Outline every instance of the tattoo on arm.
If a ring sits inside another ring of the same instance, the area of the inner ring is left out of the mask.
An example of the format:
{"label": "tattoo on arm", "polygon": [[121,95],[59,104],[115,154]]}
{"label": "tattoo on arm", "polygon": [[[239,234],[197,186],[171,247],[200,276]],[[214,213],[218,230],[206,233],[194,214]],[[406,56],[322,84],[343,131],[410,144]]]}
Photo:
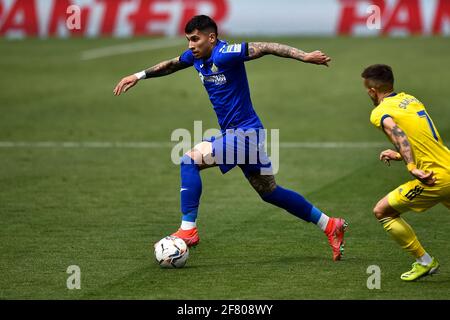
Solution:
{"label": "tattoo on arm", "polygon": [[408,163],[412,163],[414,162],[414,158],[412,149],[407,137],[404,131],[402,131],[396,124],[392,129],[390,133],[390,136],[392,141],[397,149],[397,150],[402,156],[404,160],[408,165]]}
{"label": "tattoo on arm", "polygon": [[154,66],[145,70],[146,76],[146,78],[151,78],[164,76],[186,68],[190,66],[184,63],[179,60],[179,56],[170,60],[165,61],[161,62]]}
{"label": "tattoo on arm", "polygon": [[404,132],[396,125],[395,125],[392,130],[393,135],[397,137],[404,137],[406,136]]}
{"label": "tattoo on arm", "polygon": [[287,45],[277,43],[257,42],[248,43],[248,47],[249,57],[250,60],[256,59],[268,54],[276,55],[276,56],[295,59],[300,61],[304,61],[304,59],[306,52],[296,48],[291,47]]}

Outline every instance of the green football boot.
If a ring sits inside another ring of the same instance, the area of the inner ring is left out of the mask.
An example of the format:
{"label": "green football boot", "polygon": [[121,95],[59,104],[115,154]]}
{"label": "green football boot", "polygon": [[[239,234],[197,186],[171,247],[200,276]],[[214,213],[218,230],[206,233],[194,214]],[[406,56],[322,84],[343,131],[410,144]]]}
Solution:
{"label": "green football boot", "polygon": [[417,262],[416,262],[412,264],[412,268],[410,271],[406,272],[401,275],[401,279],[405,281],[412,281],[417,280],[417,279],[427,275],[431,275],[437,272],[440,266],[437,260],[433,257],[432,262],[428,265],[423,265]]}

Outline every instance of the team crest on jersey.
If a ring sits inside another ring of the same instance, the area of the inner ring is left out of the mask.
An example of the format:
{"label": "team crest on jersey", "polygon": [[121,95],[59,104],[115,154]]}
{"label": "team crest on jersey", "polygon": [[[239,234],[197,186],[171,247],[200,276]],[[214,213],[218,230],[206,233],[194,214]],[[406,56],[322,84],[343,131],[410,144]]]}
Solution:
{"label": "team crest on jersey", "polygon": [[217,73],[218,72],[218,68],[213,62],[211,69],[211,70],[213,73]]}
{"label": "team crest on jersey", "polygon": [[242,48],[241,49],[242,45],[240,44],[231,44],[233,45],[229,45],[221,48],[220,52],[225,53],[237,53],[241,52]]}

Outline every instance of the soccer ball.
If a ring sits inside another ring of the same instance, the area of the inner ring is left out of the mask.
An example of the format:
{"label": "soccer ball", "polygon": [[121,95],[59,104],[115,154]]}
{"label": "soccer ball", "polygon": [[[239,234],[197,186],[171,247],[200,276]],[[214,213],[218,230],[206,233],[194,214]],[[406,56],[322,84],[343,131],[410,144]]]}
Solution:
{"label": "soccer ball", "polygon": [[155,253],[155,258],[159,265],[163,268],[181,268],[185,265],[187,260],[189,256],[189,250],[185,242],[180,238],[173,236],[167,236],[159,241],[154,245]]}

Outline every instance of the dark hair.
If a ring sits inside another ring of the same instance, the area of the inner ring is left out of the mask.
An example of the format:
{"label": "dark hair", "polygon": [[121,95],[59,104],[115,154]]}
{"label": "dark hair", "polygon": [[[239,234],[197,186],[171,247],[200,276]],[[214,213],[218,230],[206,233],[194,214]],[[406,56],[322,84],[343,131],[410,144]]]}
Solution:
{"label": "dark hair", "polygon": [[202,15],[198,15],[193,17],[192,17],[187,23],[185,27],[185,33],[191,33],[195,30],[198,30],[202,32],[213,32],[217,35],[218,34],[217,25],[214,20],[209,17],[210,16]]}
{"label": "dark hair", "polygon": [[388,91],[393,89],[394,81],[394,77],[392,69],[390,66],[383,64],[376,64],[368,67],[362,72],[361,76],[371,82],[374,87],[382,91]]}

